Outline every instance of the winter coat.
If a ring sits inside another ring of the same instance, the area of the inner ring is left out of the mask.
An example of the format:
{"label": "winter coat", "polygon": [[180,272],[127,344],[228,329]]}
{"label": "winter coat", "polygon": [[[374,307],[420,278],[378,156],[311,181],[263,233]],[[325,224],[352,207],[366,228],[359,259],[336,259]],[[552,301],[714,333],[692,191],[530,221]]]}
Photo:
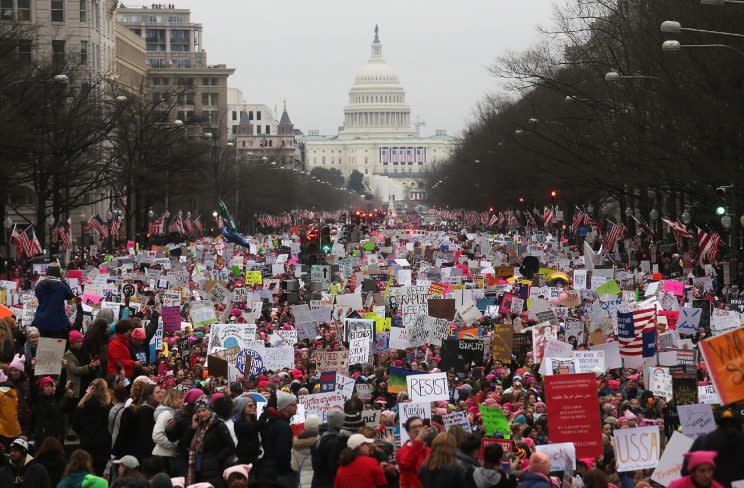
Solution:
{"label": "winter coat", "polygon": [[316,443],[311,448],[313,473],[312,488],[332,488],[334,483],[339,464],[339,456],[346,444],[339,437],[339,432],[334,430],[329,429],[319,435]]}
{"label": "winter coat", "polygon": [[311,452],[311,448],[317,441],[317,434],[312,434],[305,432],[293,440],[293,445],[291,453],[291,467],[294,472],[298,473],[300,480],[300,488],[311,488],[313,477],[313,470]]}
{"label": "winter coat", "polygon": [[66,370],[68,380],[72,382],[73,398],[80,398],[84,392],[83,385],[87,390],[87,386],[94,377],[96,370],[90,366],[90,356],[83,352],[83,356],[87,356],[87,363],[81,364],[78,356],[70,348],[65,353],[64,358],[67,362]]}
{"label": "winter coat", "polygon": [[467,470],[466,475],[466,488],[514,488],[516,485],[516,478],[508,476],[498,469],[488,469],[484,467],[475,467]]}
{"label": "winter coat", "polygon": [[33,437],[38,447],[45,437],[54,437],[63,442],[65,433],[65,422],[63,405],[66,403],[66,399],[60,398],[56,395],[50,396],[39,394],[33,404]]}
{"label": "winter coat", "polygon": [[102,405],[96,397],[90,397],[84,405],[76,407],[70,418],[72,427],[78,435],[80,439],[80,447],[90,453],[93,459],[94,467],[97,472],[101,472],[110,456],[111,448],[111,436],[108,430],[108,414],[110,409],[110,405]]}
{"label": "winter coat", "polygon": [[84,479],[89,473],[86,471],[77,471],[72,473],[67,477],[61,480],[56,486],[56,488],[82,488],[82,484]]}
{"label": "winter coat", "polygon": [[154,412],[155,425],[152,432],[152,439],[155,444],[151,455],[166,457],[176,457],[177,453],[178,441],[174,442],[170,441],[166,436],[165,429],[168,421],[174,417],[176,410],[170,407],[159,405]]}
{"label": "winter coat", "polygon": [[20,380],[14,382],[15,388],[17,394],[18,402],[17,414],[19,423],[21,428],[22,434],[28,436],[32,428],[33,417],[31,407],[31,390],[30,381],[25,373],[24,373]]}
{"label": "winter coat", "polygon": [[419,476],[423,488],[450,488],[463,486],[465,481],[465,471],[459,464],[455,463],[433,471],[423,468],[419,471]]}
{"label": "winter coat", "polygon": [[[667,488],[698,488],[696,484],[693,481],[690,475],[687,475],[673,481],[669,484]],[[725,488],[715,480],[712,480],[711,488]]]}
{"label": "winter coat", "polygon": [[147,404],[143,404],[136,408],[132,406],[127,407],[122,414],[119,433],[112,452],[117,458],[127,455],[134,455],[141,463],[146,459],[152,457],[152,453],[155,445],[152,436],[155,423],[154,416],[154,408]]}
{"label": "winter coat", "polygon": [[251,421],[241,418],[233,423],[234,434],[237,439],[236,448],[236,456],[240,464],[256,464],[262,452],[261,439],[259,432],[259,423],[255,420]]}
{"label": "winter coat", "polygon": [[72,291],[66,283],[57,278],[52,277],[48,277],[41,280],[35,287],[35,294],[38,300],[38,307],[32,325],[36,326],[43,336],[47,333],[57,334],[66,329],[69,325],[69,321],[65,312],[65,302],[73,297]]}
{"label": "winter coat", "polygon": [[520,483],[517,486],[517,488],[552,488],[551,482],[546,476],[533,472],[527,472]]}
{"label": "winter coat", "polygon": [[21,427],[18,418],[18,400],[17,391],[13,388],[9,386],[0,386],[0,436],[11,439],[17,438],[21,433]]}
{"label": "winter coat", "polygon": [[458,449],[456,453],[456,459],[467,473],[468,469],[478,467],[479,465],[478,461],[462,451]]}
{"label": "winter coat", "polygon": [[292,474],[291,463],[291,454],[293,437],[293,433],[289,423],[289,418],[276,414],[270,412],[264,411],[259,420],[259,431],[261,435],[264,453],[263,457],[258,464],[258,477],[265,479],[273,479],[277,476]]}
{"label": "winter coat", "polygon": [[[197,482],[209,482],[216,486],[222,486],[222,474],[224,469],[228,466],[228,462],[234,454],[234,445],[230,434],[225,424],[222,420],[213,417],[214,423],[209,427],[204,435],[202,452],[197,473]],[[179,443],[190,448],[196,430],[189,426]]]}
{"label": "winter coat", "polygon": [[61,479],[65,469],[66,464],[64,459],[55,456],[51,454],[49,455],[36,456],[35,461],[45,468],[48,478],[50,487],[55,487]]}
{"label": "winter coat", "polygon": [[134,361],[131,357],[128,346],[128,338],[117,333],[108,343],[107,356],[107,374],[114,375],[118,373],[119,367],[118,363],[122,364],[125,376],[131,380],[134,375]]}
{"label": "winter coat", "polygon": [[400,477],[400,488],[421,488],[422,485],[418,475],[421,465],[429,453],[429,447],[417,438],[406,442],[396,453],[396,458],[399,469]]}
{"label": "winter coat", "polygon": [[22,477],[23,481],[21,488],[52,488],[48,474],[44,467],[29,455],[27,455],[24,466],[19,469],[12,463],[0,469],[0,486],[5,487],[14,487],[17,477]]}

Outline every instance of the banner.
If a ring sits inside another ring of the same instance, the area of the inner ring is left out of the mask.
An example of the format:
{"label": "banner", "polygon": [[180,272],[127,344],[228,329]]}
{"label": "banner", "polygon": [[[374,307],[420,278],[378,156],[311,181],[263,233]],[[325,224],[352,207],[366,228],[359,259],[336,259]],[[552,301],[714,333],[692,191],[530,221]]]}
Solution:
{"label": "banner", "polygon": [[720,335],[703,340],[699,344],[708,372],[711,377],[722,404],[729,404],[744,399],[744,326]]}
{"label": "banner", "polygon": [[578,458],[588,457],[595,458],[601,456],[603,452],[596,383],[594,374],[590,373],[545,376],[545,390],[547,410],[549,435],[552,443],[573,442],[576,449],[576,454]]}
{"label": "banner", "polygon": [[661,444],[659,428],[656,426],[649,426],[626,429],[618,429],[613,432],[612,443],[615,455],[618,472],[632,471],[653,468],[658,465]]}
{"label": "banner", "polygon": [[512,348],[514,333],[511,325],[498,324],[494,324],[494,330],[491,336],[492,357],[494,361],[498,361],[504,364],[511,364],[512,356]]}

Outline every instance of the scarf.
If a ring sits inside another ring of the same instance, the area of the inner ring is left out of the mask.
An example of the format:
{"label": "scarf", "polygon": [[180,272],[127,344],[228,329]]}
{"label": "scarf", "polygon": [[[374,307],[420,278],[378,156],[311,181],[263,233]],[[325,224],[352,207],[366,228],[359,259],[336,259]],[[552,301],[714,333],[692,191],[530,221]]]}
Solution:
{"label": "scarf", "polygon": [[188,468],[186,482],[186,486],[196,483],[196,473],[201,469],[201,458],[204,447],[204,438],[207,431],[216,423],[217,419],[216,414],[212,413],[212,415],[208,421],[204,422],[200,422],[194,434],[189,448],[188,457]]}

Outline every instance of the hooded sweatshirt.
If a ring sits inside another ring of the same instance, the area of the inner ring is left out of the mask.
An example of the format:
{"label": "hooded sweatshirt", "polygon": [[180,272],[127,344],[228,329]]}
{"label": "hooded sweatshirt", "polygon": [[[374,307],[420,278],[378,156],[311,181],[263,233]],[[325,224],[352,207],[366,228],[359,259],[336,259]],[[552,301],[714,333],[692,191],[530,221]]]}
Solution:
{"label": "hooded sweatshirt", "polygon": [[168,439],[165,431],[168,421],[174,417],[176,410],[170,407],[159,405],[154,412],[155,425],[152,432],[152,439],[155,445],[151,454],[164,457],[177,457],[177,451],[178,441],[172,442]]}

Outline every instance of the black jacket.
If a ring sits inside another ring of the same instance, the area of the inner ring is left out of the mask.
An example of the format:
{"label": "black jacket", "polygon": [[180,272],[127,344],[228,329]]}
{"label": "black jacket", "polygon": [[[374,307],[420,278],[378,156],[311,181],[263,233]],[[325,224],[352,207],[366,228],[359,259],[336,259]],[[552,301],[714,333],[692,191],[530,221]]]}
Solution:
{"label": "black jacket", "polygon": [[[204,434],[202,455],[200,460],[197,460],[197,477],[196,482],[208,482],[216,486],[222,486],[222,474],[224,469],[228,467],[228,463],[235,451],[235,447],[229,430],[223,421],[217,418],[213,415],[213,423]],[[178,442],[189,449],[196,431],[190,426],[185,432],[184,437]]]}
{"label": "black jacket", "polygon": [[261,439],[259,433],[259,425],[257,421],[247,421],[244,417],[234,423],[234,429],[237,440],[236,455],[240,464],[255,464],[258,460],[261,450]]}
{"label": "black jacket", "polygon": [[293,438],[293,433],[289,423],[289,418],[284,417],[277,415],[272,415],[268,412],[264,411],[259,420],[259,430],[261,437],[264,451],[264,455],[258,464],[258,477],[262,479],[275,479],[275,477],[281,475],[292,474],[291,463],[291,454]]}
{"label": "black jacket", "polygon": [[318,440],[315,445],[311,447],[311,451],[313,472],[312,488],[333,488],[336,474],[339,466],[339,456],[346,444],[340,440],[338,431],[332,430],[327,430],[319,435]]}
{"label": "black jacket", "polygon": [[166,428],[165,432],[166,436],[170,442],[178,442],[177,451],[178,456],[182,458],[188,458],[188,454],[189,446],[179,442],[185,435],[186,431],[190,429],[191,421],[191,415],[186,415],[183,411],[179,410],[174,415],[173,419],[175,422],[175,426],[171,429]]}
{"label": "black jacket", "polygon": [[[717,452],[715,476],[714,479],[727,488],[731,488],[731,482],[734,481],[744,479],[744,431],[733,428],[719,428],[712,432],[703,435],[697,438],[693,443],[689,451],[711,450]],[[686,459],[683,464],[682,475],[688,475]]]}
{"label": "black jacket", "polygon": [[[58,394],[47,396],[42,394],[38,394],[32,403],[33,427],[33,437],[38,447],[46,437],[54,437],[63,442],[65,433],[65,422],[64,413],[66,409],[67,400],[59,395],[60,388],[58,385]],[[64,387],[60,389],[64,392]]]}
{"label": "black jacket", "polygon": [[134,455],[141,463],[146,459],[151,458],[154,445],[152,438],[152,434],[155,423],[154,416],[154,409],[145,403],[135,409],[131,406],[125,409],[121,418],[119,433],[113,448],[112,453],[118,458],[127,455]]}
{"label": "black jacket", "polygon": [[422,484],[422,488],[451,488],[464,486],[465,480],[465,472],[461,466],[457,464],[453,464],[437,470],[433,471],[423,468],[419,471],[419,478]]}
{"label": "black jacket", "polygon": [[[49,477],[44,466],[32,459],[26,462],[24,466],[19,469],[11,463],[0,470],[0,486],[11,488],[53,488],[50,483]],[[19,475],[23,482],[19,485],[15,484],[16,479]]]}
{"label": "black jacket", "polygon": [[107,459],[109,458],[111,450],[111,436],[108,430],[108,414],[111,407],[102,405],[95,397],[91,397],[82,407],[77,407],[71,416],[71,425],[80,437],[80,447],[90,453],[94,461],[94,466],[97,471],[99,467],[105,467]]}

